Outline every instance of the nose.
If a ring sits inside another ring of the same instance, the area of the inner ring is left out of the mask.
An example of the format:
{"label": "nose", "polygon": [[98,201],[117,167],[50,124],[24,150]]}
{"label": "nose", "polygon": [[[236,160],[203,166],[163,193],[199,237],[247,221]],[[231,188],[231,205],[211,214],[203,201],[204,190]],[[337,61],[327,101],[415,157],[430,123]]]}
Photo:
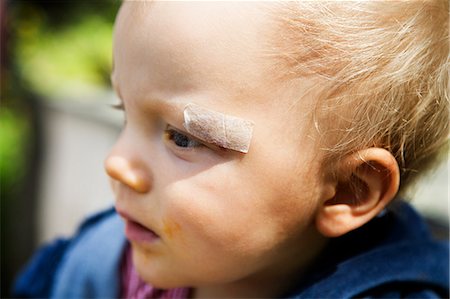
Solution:
{"label": "nose", "polygon": [[111,178],[119,182],[135,191],[139,193],[148,193],[151,189],[151,178],[149,174],[143,169],[139,167],[133,166],[133,163],[128,159],[126,157],[111,153],[106,159],[104,164],[106,172]]}

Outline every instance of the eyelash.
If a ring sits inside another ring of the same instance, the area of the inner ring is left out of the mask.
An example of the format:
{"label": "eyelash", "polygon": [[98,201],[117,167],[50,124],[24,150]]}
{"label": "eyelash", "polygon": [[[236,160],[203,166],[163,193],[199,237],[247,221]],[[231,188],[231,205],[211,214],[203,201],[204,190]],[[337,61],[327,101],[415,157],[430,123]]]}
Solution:
{"label": "eyelash", "polygon": [[170,126],[167,126],[167,127],[165,131],[165,139],[173,143],[176,147],[184,149],[192,149],[197,148],[204,147],[204,144],[177,130]]}
{"label": "eyelash", "polygon": [[124,111],[125,109],[123,102],[119,102],[119,103],[109,105],[114,109],[119,110],[120,110]]}

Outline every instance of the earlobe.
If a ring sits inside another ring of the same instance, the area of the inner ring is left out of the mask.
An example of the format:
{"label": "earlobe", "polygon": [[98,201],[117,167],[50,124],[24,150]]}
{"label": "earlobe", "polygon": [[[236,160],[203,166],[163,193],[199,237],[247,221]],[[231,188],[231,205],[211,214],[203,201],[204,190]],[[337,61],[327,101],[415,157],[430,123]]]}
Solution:
{"label": "earlobe", "polygon": [[399,172],[398,165],[394,157],[387,150],[379,148],[369,148],[347,156],[338,163],[333,196],[325,199],[319,208],[316,218],[316,225],[318,230],[324,235],[328,237],[338,237],[363,225],[368,222],[384,209],[395,196],[398,190],[399,184]]}

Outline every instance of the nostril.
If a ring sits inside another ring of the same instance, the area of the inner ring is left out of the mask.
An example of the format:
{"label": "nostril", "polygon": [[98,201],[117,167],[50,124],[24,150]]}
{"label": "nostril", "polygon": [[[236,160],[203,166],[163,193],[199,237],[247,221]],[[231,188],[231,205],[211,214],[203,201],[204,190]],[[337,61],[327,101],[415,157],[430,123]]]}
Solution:
{"label": "nostril", "polygon": [[136,191],[136,192],[143,193],[150,191],[150,180],[149,176],[145,174],[143,170],[133,168],[131,164],[124,158],[119,156],[109,156],[105,161],[105,169],[107,173],[111,178],[124,184]]}

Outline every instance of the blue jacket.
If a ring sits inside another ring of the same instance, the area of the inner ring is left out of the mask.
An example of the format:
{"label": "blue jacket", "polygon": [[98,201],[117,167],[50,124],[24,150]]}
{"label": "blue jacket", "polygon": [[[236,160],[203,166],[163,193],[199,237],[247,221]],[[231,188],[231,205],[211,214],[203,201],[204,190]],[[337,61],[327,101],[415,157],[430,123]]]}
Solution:
{"label": "blue jacket", "polygon": [[[297,283],[297,287],[281,296],[291,298],[449,298],[449,243],[432,240],[424,222],[416,212],[406,203],[398,202],[387,211],[361,228],[341,237],[332,240],[312,273]],[[59,240],[40,249],[16,281],[13,293],[14,297],[43,298],[118,298],[120,293],[119,272],[120,262],[126,242],[123,232],[123,225],[113,208],[87,219],[72,240]]]}

